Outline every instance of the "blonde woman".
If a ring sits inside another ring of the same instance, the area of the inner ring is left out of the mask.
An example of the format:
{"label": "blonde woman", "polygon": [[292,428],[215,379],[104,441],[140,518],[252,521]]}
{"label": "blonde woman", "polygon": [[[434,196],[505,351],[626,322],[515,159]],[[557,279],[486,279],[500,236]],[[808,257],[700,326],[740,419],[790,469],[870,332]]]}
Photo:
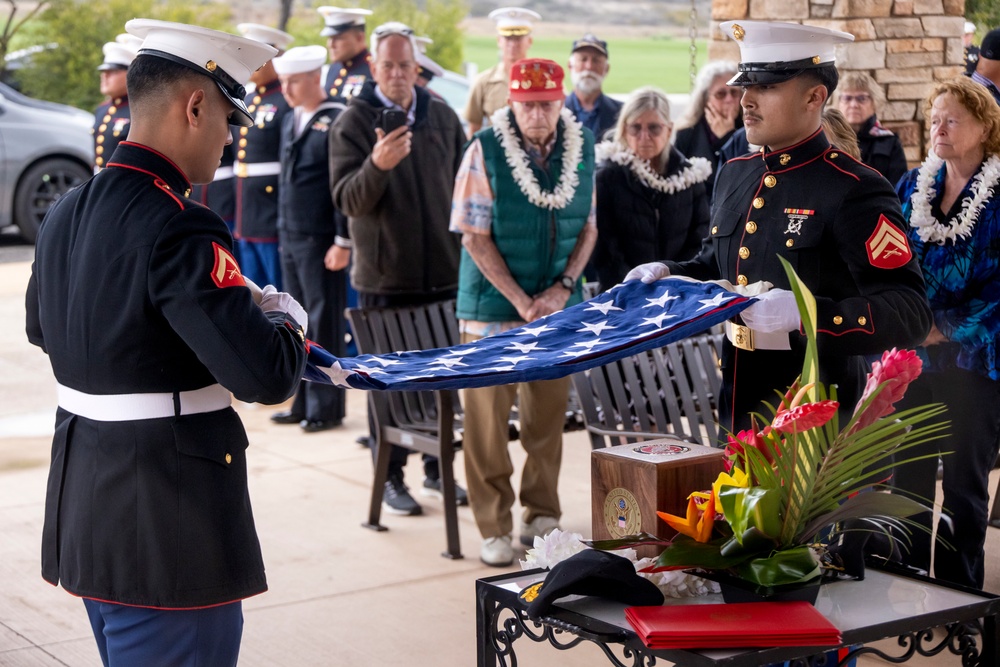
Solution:
{"label": "blonde woman", "polygon": [[907,169],[906,157],[900,141],[896,135],[882,126],[878,121],[877,114],[885,105],[886,99],[881,87],[866,72],[848,71],[843,74],[836,94],[835,103],[855,131],[861,154],[861,161],[879,171],[894,187]]}
{"label": "blonde woman", "polygon": [[615,128],[613,140],[598,145],[596,153],[599,163],[596,179],[598,241],[591,261],[601,285],[606,289],[622,280],[631,267],[651,261],[664,259],[680,261],[691,258],[696,254],[707,231],[709,216],[709,198],[705,186],[712,172],[712,165],[704,158],[687,158],[669,143],[672,130],[668,98],[660,89],[645,87],[633,92],[624,105]]}

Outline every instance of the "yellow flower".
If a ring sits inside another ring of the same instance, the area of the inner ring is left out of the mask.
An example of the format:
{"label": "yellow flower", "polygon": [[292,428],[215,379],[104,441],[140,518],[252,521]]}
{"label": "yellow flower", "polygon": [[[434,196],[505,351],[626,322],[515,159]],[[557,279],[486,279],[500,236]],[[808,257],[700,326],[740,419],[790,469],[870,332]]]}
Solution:
{"label": "yellow flower", "polygon": [[730,486],[742,488],[749,488],[749,477],[744,471],[738,468],[734,468],[732,473],[721,472],[716,480],[712,485],[712,492],[695,492],[690,494],[689,498],[693,497],[700,498],[706,501],[714,497],[715,507],[721,507],[719,495],[722,486]]}
{"label": "yellow flower", "polygon": [[686,517],[680,517],[664,512],[657,512],[658,516],[665,521],[668,525],[679,533],[686,535],[702,543],[708,542],[711,536],[715,517],[715,498],[710,496],[704,510],[700,512],[696,497],[708,495],[692,493],[688,498]]}

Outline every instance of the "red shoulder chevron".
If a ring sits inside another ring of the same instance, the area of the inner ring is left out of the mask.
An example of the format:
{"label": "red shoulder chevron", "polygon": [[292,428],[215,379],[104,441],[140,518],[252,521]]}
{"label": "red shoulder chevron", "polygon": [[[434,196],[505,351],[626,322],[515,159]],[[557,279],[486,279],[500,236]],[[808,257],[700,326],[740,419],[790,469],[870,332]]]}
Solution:
{"label": "red shoulder chevron", "polygon": [[213,242],[213,248],[215,255],[211,278],[218,287],[245,286],[246,284],[239,267],[233,255],[226,249],[217,243]]}
{"label": "red shoulder chevron", "polygon": [[880,215],[877,227],[867,241],[866,248],[871,265],[877,268],[888,269],[898,268],[906,264],[910,259],[912,255],[906,236],[901,230],[890,222],[884,215]]}

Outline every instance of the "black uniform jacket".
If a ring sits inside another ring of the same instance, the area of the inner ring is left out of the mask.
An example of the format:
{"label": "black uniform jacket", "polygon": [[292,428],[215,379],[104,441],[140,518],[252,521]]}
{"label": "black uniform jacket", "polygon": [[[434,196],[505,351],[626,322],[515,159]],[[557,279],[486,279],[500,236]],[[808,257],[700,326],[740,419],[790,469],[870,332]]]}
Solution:
{"label": "black uniform jacket", "polygon": [[95,111],[95,120],[93,128],[95,151],[95,165],[98,170],[103,168],[119,143],[127,138],[130,120],[130,110],[127,96],[106,99]]}
{"label": "black uniform jacket", "polygon": [[[791,287],[777,256],[787,259],[816,298],[821,380],[838,384],[841,404],[849,413],[859,397],[867,369],[862,355],[878,354],[889,348],[919,345],[926,337],[932,321],[920,268],[906,241],[899,201],[887,181],[871,168],[832,147],[821,129],[803,142],[780,151],[746,155],[729,161],[717,180],[709,233],[698,258],[671,266],[672,272],[705,280],[723,278],[737,285],[769,280],[777,289]],[[721,425],[745,427],[750,409],[771,415],[760,407],[760,400],[776,403],[776,391],[784,392],[801,371],[806,337],[794,332],[790,334],[791,350],[738,350],[726,342],[723,355],[724,389],[720,407]]]}
{"label": "black uniform jacket", "polygon": [[[234,236],[239,239],[262,242],[277,242],[278,192],[281,124],[284,117],[291,110],[281,92],[279,80],[268,84],[259,86],[248,93],[245,102],[254,120],[254,126],[239,128],[239,137],[236,141],[236,161],[234,168],[236,175],[236,199]],[[253,176],[253,170],[268,165],[270,174]]]}
{"label": "black uniform jacket", "polygon": [[355,96],[359,94],[366,81],[371,80],[371,70],[370,66],[371,56],[368,50],[364,49],[353,58],[343,61],[338,61],[331,64],[328,69],[324,86],[331,97],[342,98],[338,101],[346,103]]}
{"label": "black uniform jacket", "polygon": [[310,119],[301,133],[296,136],[296,112],[285,115],[282,126],[282,168],[279,199],[279,229],[302,234],[332,234],[343,237],[349,237],[347,217],[334,207],[329,179],[328,136],[334,121],[346,107],[342,103],[329,99],[312,112]]}
{"label": "black uniform jacket", "polygon": [[[41,225],[26,300],[27,338],[48,353],[57,382],[74,390],[101,395],[190,391],[218,383],[246,402],[277,403],[292,395],[305,365],[304,345],[299,326],[281,313],[264,314],[254,303],[232,258],[228,231],[218,215],[184,197],[190,183],[169,159],[139,144],[123,142],[105,170],[59,199]],[[248,441],[240,419],[231,408],[184,416],[126,421],[96,421],[57,409],[42,542],[42,577],[77,595],[125,604],[164,608],[187,608],[231,602],[266,590],[264,570],[248,494],[245,451]]]}

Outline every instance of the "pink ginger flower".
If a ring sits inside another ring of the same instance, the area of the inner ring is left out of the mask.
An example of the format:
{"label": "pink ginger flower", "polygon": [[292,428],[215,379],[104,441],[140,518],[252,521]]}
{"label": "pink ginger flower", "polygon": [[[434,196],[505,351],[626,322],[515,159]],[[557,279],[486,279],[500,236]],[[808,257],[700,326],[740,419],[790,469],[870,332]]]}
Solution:
{"label": "pink ginger flower", "polygon": [[800,433],[822,425],[829,421],[834,415],[839,406],[839,401],[826,400],[813,403],[800,404],[790,409],[779,412],[775,417],[771,425],[772,429],[781,433]]}
{"label": "pink ginger flower", "polygon": [[894,404],[902,398],[909,384],[919,376],[922,368],[922,362],[914,350],[898,350],[894,348],[883,353],[881,360],[874,363],[861,398],[855,408],[856,413],[879,386],[883,387],[871,404],[859,416],[855,430],[863,428],[873,423],[878,419],[894,412]]}
{"label": "pink ginger flower", "polygon": [[745,445],[755,448],[760,451],[769,463],[773,463],[774,459],[773,451],[767,440],[763,437],[771,428],[767,426],[764,432],[758,432],[756,420],[751,418],[751,429],[741,430],[734,436],[728,435],[725,450],[726,458],[725,462],[726,472],[731,472],[735,459],[744,457]]}

